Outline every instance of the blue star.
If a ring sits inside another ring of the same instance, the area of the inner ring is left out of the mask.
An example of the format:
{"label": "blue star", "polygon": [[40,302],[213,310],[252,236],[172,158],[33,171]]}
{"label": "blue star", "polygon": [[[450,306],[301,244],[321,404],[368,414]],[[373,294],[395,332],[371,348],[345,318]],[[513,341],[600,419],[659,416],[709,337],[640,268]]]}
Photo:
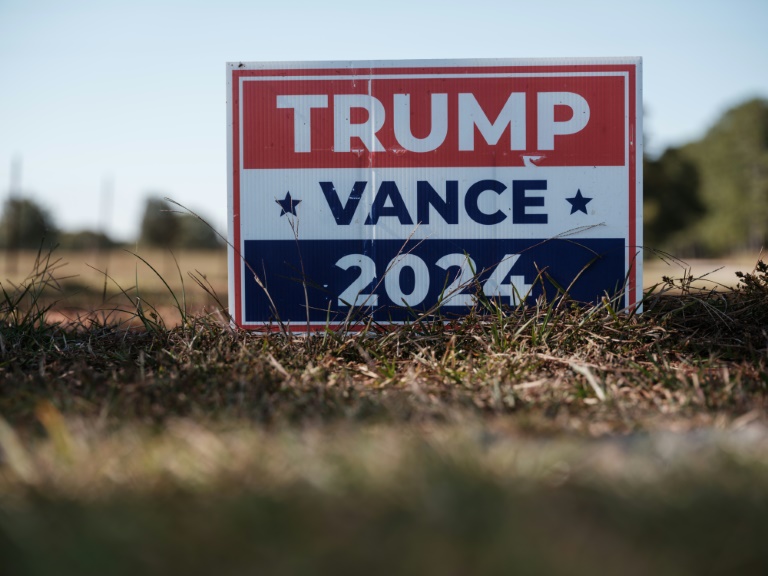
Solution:
{"label": "blue star", "polygon": [[565,198],[571,205],[571,209],[570,214],[574,214],[575,212],[580,211],[587,215],[586,205],[594,198],[584,197],[579,188],[576,195],[572,198]]}
{"label": "blue star", "polygon": [[284,199],[275,201],[281,208],[280,216],[282,216],[289,213],[297,217],[296,207],[302,200],[296,200],[292,198],[290,192],[287,192]]}

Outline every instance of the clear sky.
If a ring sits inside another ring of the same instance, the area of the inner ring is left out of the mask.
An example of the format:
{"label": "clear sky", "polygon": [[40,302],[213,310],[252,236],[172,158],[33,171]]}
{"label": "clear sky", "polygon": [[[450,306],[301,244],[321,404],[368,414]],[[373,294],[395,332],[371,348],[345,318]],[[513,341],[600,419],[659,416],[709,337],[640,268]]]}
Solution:
{"label": "clear sky", "polygon": [[[21,159],[22,191],[48,208],[61,228],[99,228],[104,221],[113,235],[123,240],[135,237],[147,193],[171,197],[210,218],[222,231],[226,226],[226,187],[225,62],[230,61],[643,56],[646,147],[652,154],[702,136],[724,110],[753,96],[768,97],[768,0],[646,0],[642,2],[604,0],[389,0],[381,2],[354,0],[249,0],[185,1],[139,0],[0,0],[0,199],[7,197],[14,158]],[[111,185],[113,201],[102,191]]]}

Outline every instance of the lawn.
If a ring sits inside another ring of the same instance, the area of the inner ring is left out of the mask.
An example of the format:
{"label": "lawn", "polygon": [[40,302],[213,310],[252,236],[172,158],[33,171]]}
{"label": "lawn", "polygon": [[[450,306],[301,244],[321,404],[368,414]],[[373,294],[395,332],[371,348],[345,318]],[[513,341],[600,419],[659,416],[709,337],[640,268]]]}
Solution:
{"label": "lawn", "polygon": [[[765,409],[768,384],[768,268],[745,266],[729,287],[696,289],[684,274],[647,291],[643,315],[624,313],[609,299],[589,308],[563,299],[510,310],[484,301],[463,319],[446,324],[440,317],[419,318],[395,330],[321,333],[307,339],[284,333],[248,334],[231,330],[209,294],[185,279],[187,309],[181,297],[173,258],[128,255],[132,274],[110,274],[121,287],[100,300],[102,311],[119,300],[121,314],[60,317],[64,268],[52,258],[25,279],[3,283],[4,300],[0,306],[0,573],[5,574],[548,574],[764,574],[768,568],[768,422]],[[178,257],[181,277],[194,268],[219,282],[218,259]],[[143,303],[136,306],[136,269]]]}

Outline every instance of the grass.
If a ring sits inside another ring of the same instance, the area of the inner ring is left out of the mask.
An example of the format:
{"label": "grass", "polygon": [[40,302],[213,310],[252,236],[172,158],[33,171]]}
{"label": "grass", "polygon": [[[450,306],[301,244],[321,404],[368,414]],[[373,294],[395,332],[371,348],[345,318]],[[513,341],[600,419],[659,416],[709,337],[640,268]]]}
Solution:
{"label": "grass", "polygon": [[[41,254],[28,277],[4,288],[0,314],[0,574],[239,574],[259,571],[274,574],[507,574],[511,572],[545,574],[761,574],[768,566],[763,542],[768,500],[768,429],[765,415],[768,384],[768,267],[762,264],[738,278],[738,288],[700,289],[690,276],[670,278],[647,292],[643,315],[622,313],[610,300],[588,308],[563,300],[506,310],[489,303],[450,325],[431,317],[376,335],[326,332],[308,338],[276,333],[253,335],[232,330],[219,313],[190,313],[190,294],[175,294],[179,324],[167,323],[150,302],[138,307],[131,288],[117,294],[127,317],[88,315],[74,321],[52,323],[52,302],[62,285],[60,261]],[[169,274],[151,264],[163,280]]]}
{"label": "grass", "polygon": [[[207,292],[197,289],[196,281],[191,276],[201,279],[226,303],[227,283],[227,256],[225,250],[184,250],[172,253],[166,250],[146,249],[137,246],[130,249],[118,249],[99,251],[55,251],[48,259],[49,266],[55,264],[55,284],[40,295],[42,303],[53,305],[48,316],[51,321],[77,320],[78,316],[89,315],[95,310],[110,311],[128,306],[124,291],[154,304],[169,322],[176,322],[180,319],[171,294],[178,297],[187,296],[186,311],[195,312],[216,307],[216,301]],[[20,286],[27,282],[29,273],[33,270],[40,255],[38,251],[19,251],[11,269],[6,254],[0,254],[0,269],[5,287]],[[117,315],[113,313],[113,319],[130,319],[130,314]]]}

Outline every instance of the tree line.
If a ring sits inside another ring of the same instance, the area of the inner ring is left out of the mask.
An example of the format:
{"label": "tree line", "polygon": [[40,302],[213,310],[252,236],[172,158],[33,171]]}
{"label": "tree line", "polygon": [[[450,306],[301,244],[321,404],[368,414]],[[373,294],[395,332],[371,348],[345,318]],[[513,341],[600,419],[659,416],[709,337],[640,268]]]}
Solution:
{"label": "tree line", "polygon": [[[56,247],[68,250],[108,249],[116,247],[120,244],[102,231],[84,230],[69,232],[60,230],[47,209],[31,199],[13,197],[6,200],[0,220],[0,247],[7,249],[34,249]],[[140,246],[173,249],[219,249],[225,244],[214,229],[198,216],[181,211],[166,201],[156,197],[149,197],[146,202],[140,228],[138,242]]]}
{"label": "tree line", "polygon": [[758,252],[768,241],[768,99],[752,99],[727,111],[701,139],[677,148],[669,148],[657,159],[644,161],[644,242],[645,247],[661,249],[679,256],[707,257],[742,251]]}
{"label": "tree line", "polygon": [[[665,251],[681,257],[707,257],[742,251],[759,251],[768,241],[768,99],[752,99],[726,111],[703,138],[680,147],[668,148],[659,158],[644,158],[644,248]],[[32,249],[57,245],[66,249],[113,248],[117,243],[102,232],[90,231],[67,232],[59,230],[49,212],[33,200],[12,197],[6,200],[0,220],[0,248]],[[195,215],[178,212],[167,201],[151,196],[146,203],[138,241],[141,246],[183,249],[213,249],[223,247],[223,242],[213,229]]]}

